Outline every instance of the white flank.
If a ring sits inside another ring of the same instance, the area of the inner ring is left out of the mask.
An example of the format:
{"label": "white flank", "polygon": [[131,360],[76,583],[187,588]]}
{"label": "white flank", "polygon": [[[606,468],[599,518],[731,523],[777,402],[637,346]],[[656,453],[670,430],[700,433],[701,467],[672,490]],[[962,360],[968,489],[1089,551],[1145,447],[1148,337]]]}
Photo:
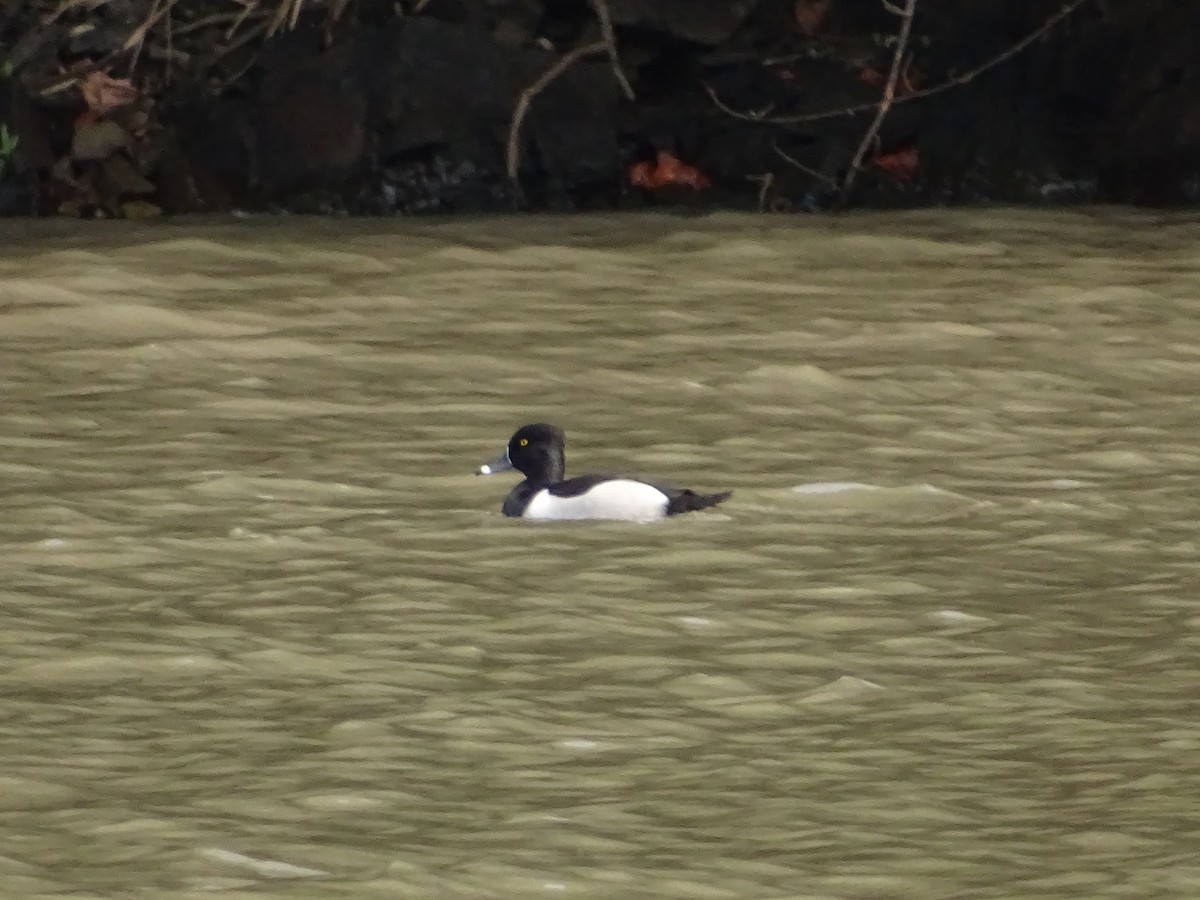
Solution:
{"label": "white flank", "polygon": [[656,520],[665,517],[668,501],[667,496],[649,484],[628,479],[617,479],[600,483],[583,494],[570,497],[555,497],[545,489],[535,494],[525,510],[524,517],[539,520],[569,520],[598,519],[640,521]]}

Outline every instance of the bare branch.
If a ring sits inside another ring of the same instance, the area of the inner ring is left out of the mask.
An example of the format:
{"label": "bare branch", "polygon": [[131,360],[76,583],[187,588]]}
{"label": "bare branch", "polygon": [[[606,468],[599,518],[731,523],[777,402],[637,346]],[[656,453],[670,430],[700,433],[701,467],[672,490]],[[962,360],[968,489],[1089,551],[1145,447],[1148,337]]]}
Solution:
{"label": "bare branch", "polygon": [[523,121],[527,114],[532,100],[554,80],[582,57],[609,49],[605,41],[600,41],[578,47],[562,56],[544,71],[537,79],[521,92],[514,108],[510,123],[506,152],[506,168],[509,179],[516,183],[519,170],[520,158],[520,132]]}
{"label": "bare branch", "polygon": [[[904,63],[915,11],[917,0],[906,0],[902,21],[895,43],[895,47],[887,81],[874,118],[861,139],[847,171],[841,188],[844,195],[849,193],[861,169],[863,160],[868,150],[875,141],[884,120],[894,101],[896,87],[901,73],[905,67]],[[883,0],[886,6],[888,0]]]}
{"label": "bare branch", "polygon": [[606,0],[590,0],[600,25],[602,37],[609,57],[614,76],[628,100],[632,101],[636,100],[636,95],[621,66],[616,43],[615,34]]}
{"label": "bare branch", "polygon": [[605,50],[609,58],[613,74],[627,99],[636,101],[636,95],[621,66],[611,17],[606,0],[589,0],[596,14],[601,30],[602,40],[578,47],[562,56],[520,94],[511,117],[506,150],[506,169],[509,179],[515,183],[518,179],[520,160],[520,130],[534,98],[552,82],[582,57]]}
{"label": "bare branch", "polygon": [[809,175],[815,179],[822,181],[834,188],[838,187],[837,182],[829,176],[822,173],[803,164],[782,150],[778,145],[773,143],[772,146],[776,154],[793,166]]}

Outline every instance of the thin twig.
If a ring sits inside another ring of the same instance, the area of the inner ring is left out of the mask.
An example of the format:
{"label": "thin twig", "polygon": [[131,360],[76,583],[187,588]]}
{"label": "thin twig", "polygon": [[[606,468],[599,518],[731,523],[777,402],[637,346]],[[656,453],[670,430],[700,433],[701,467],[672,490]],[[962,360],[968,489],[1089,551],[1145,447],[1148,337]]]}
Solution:
{"label": "thin twig", "polygon": [[292,0],[291,12],[290,19],[288,24],[289,30],[294,30],[298,22],[301,10],[304,5],[304,0]]}
{"label": "thin twig", "polygon": [[61,16],[75,8],[82,6],[89,6],[89,13],[93,13],[100,7],[105,5],[109,0],[102,0],[98,3],[95,3],[90,0],[65,0],[45,18],[44,24],[49,24],[54,22]]}
{"label": "thin twig", "polygon": [[166,67],[166,82],[170,85],[172,73],[172,61],[174,50],[173,18],[171,14],[173,3],[168,5],[164,28],[165,28],[167,54]]}
{"label": "thin twig", "polygon": [[775,176],[771,171],[758,176],[749,175],[745,176],[749,181],[757,182],[760,186],[757,201],[757,211],[760,213],[764,212],[766,207],[766,199],[769,192],[774,183]]}
{"label": "thin twig", "polygon": [[132,78],[146,37],[149,30],[159,17],[159,10],[160,0],[154,0],[148,17],[128,36],[121,49],[125,51],[132,49],[132,53],[129,59],[126,77]]}
{"label": "thin twig", "polygon": [[[264,34],[267,26],[263,20],[259,20],[244,33],[234,40],[217,49],[206,61],[207,68],[212,68],[218,62],[237,50],[252,42]],[[257,57],[262,48],[257,48],[253,55]]]}
{"label": "thin twig", "polygon": [[168,0],[160,6],[159,2],[156,0],[149,15],[130,35],[121,47],[123,51],[135,48],[139,50],[151,28],[164,16],[169,14],[171,10],[178,0]]}
{"label": "thin twig", "polygon": [[[206,68],[212,69],[223,59],[230,54],[255,40],[264,34],[267,26],[262,20],[257,22],[235,41],[220,49],[205,61]],[[250,53],[248,61],[231,76],[223,81],[222,88],[227,87],[240,79],[257,62],[262,51],[261,46]]]}
{"label": "thin twig", "polygon": [[590,0],[600,25],[602,37],[609,57],[614,76],[629,101],[636,101],[636,95],[622,68],[616,44],[615,34],[606,0]]}
{"label": "thin twig", "polygon": [[173,26],[173,34],[178,38],[213,25],[218,25],[238,19],[243,13],[229,12],[223,12]]}
{"label": "thin twig", "polygon": [[708,84],[702,83],[704,89],[716,107],[731,116],[742,120],[756,122],[767,122],[776,121],[768,118],[769,114],[774,109],[774,104],[770,104],[759,111],[740,112],[733,109],[722,101]]}
{"label": "thin twig", "polygon": [[815,179],[822,181],[834,188],[837,188],[837,182],[829,176],[803,164],[782,150],[777,144],[773,143],[772,146],[777,155],[798,169],[809,175]]}
{"label": "thin twig", "polygon": [[286,22],[289,30],[294,30],[305,0],[281,0],[274,16],[266,33],[267,37],[272,37]]}
{"label": "thin twig", "polygon": [[568,68],[584,56],[607,50],[607,45],[603,40],[578,47],[563,55],[543,72],[537,79],[521,92],[514,108],[510,123],[506,152],[506,166],[508,178],[516,183],[520,164],[520,129],[533,99]]}
{"label": "thin twig", "polygon": [[[896,88],[901,72],[905,67],[905,58],[913,21],[917,0],[907,0],[903,10],[898,12],[902,18],[901,25],[895,41],[895,47],[887,81],[874,118],[861,139],[844,178],[841,190],[844,195],[849,193],[861,169],[862,162],[868,150],[875,141],[884,120],[894,101]],[[881,0],[890,11],[898,11],[885,0]]]}
{"label": "thin twig", "polygon": [[131,77],[139,58],[147,36],[149,32],[162,17],[169,14],[177,0],[168,0],[160,5],[159,0],[155,0],[149,15],[130,35],[124,43],[121,49],[123,51],[133,50],[129,64],[129,76]]}
{"label": "thin twig", "polygon": [[243,11],[239,13],[225,33],[225,41],[231,41],[234,35],[248,17],[252,14],[260,11],[257,2],[251,2],[245,4]]}
{"label": "thin twig", "polygon": [[[1072,0],[1033,31],[1017,42],[975,68],[936,85],[894,98],[893,105],[936,95],[970,82],[980,75],[1021,52],[1052,29],[1057,24],[1090,0]],[[766,124],[801,124],[852,115],[876,109],[879,102],[863,103],[817,113],[792,116],[768,117],[756,112],[740,112],[729,107],[718,99],[713,91],[706,86],[709,96],[722,111],[741,120]]]}
{"label": "thin twig", "polygon": [[68,78],[63,79],[37,91],[37,96],[47,98],[54,95],[76,86],[78,79],[75,75]]}

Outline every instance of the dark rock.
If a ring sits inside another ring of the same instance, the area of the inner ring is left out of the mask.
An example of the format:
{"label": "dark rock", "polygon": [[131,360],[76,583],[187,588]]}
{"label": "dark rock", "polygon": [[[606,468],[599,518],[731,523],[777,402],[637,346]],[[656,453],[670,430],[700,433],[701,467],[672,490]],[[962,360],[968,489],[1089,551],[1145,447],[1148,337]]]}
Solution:
{"label": "dark rock", "polygon": [[189,98],[172,111],[172,115],[180,124],[177,143],[179,158],[171,162],[168,155],[158,180],[175,182],[171,191],[174,201],[168,204],[168,209],[189,210],[193,208],[189,198],[197,193],[186,181],[192,179],[222,186],[220,192],[228,195],[230,199],[245,200],[256,167],[257,131],[252,103],[246,99],[229,99],[204,102],[202,98]]}
{"label": "dark rock", "polygon": [[31,216],[38,214],[36,191],[30,183],[14,177],[11,173],[3,172],[0,176],[0,217],[23,216]]}
{"label": "dark rock", "polygon": [[425,0],[420,7],[421,14],[419,18],[427,20],[436,20],[455,25],[461,25],[477,20],[475,3],[470,0]]}
{"label": "dark rock", "polygon": [[502,49],[480,25],[458,26],[434,19],[420,17],[408,20],[388,42],[387,62],[373,76],[388,88],[378,94],[379,159],[383,164],[416,150],[433,147],[455,148],[452,155],[500,164],[504,134],[515,97]]}
{"label": "dark rock", "polygon": [[728,39],[746,18],[758,0],[608,0],[608,6],[614,22],[620,25],[634,26],[661,31],[699,44],[716,45]]}
{"label": "dark rock", "polygon": [[363,164],[366,149],[367,103],[354,72],[354,62],[346,47],[272,71],[263,81],[256,112],[255,173],[257,186],[268,195],[299,185],[343,180]]}
{"label": "dark rock", "polygon": [[70,28],[62,22],[46,24],[39,23],[28,29],[4,55],[5,60],[13,72],[19,72],[31,63],[40,67],[44,66],[56,55],[58,47],[69,38]]}
{"label": "dark rock", "polygon": [[470,162],[435,154],[428,159],[394,165],[381,172],[378,178],[365,185],[349,199],[346,208],[350,213],[374,215],[513,211],[520,208],[520,200],[514,187],[504,175],[494,170],[482,168]]}
{"label": "dark rock", "polygon": [[319,76],[312,79],[300,79],[283,83],[277,91],[265,91],[259,117],[256,167],[258,185],[268,194],[309,181],[330,181],[343,179],[362,163],[365,146],[365,100],[345,82]]}
{"label": "dark rock", "polygon": [[197,165],[174,140],[167,140],[157,150],[158,159],[153,176],[157,189],[156,198],[166,213],[191,213],[224,211],[232,208],[233,200],[228,189],[230,179],[217,177],[212,170]]}
{"label": "dark rock", "polygon": [[1200,178],[1200,60],[1196,52],[1200,26],[1200,8],[1193,4],[1171,4],[1165,7],[1133,11],[1125,25],[1130,44],[1119,53],[1104,54],[1110,66],[1114,56],[1121,61],[1115,72],[1117,79],[1101,136],[1100,164],[1104,191],[1114,199],[1153,203],[1178,202],[1188,198],[1186,186]]}
{"label": "dark rock", "polygon": [[516,48],[528,46],[537,34],[544,12],[544,7],[540,0],[516,0],[505,5],[503,12],[493,27],[492,34],[497,43],[505,47]]}
{"label": "dark rock", "polygon": [[51,130],[46,117],[35,105],[19,78],[0,79],[0,121],[17,140],[17,147],[6,163],[6,167],[20,173],[31,173],[36,170],[47,170],[54,164],[56,157],[52,144]]}
{"label": "dark rock", "polygon": [[110,156],[100,164],[96,180],[97,190],[102,199],[106,201],[106,205],[117,206],[120,201],[134,197],[140,197],[154,194],[156,186],[140,174],[130,158],[124,154],[118,153]]}

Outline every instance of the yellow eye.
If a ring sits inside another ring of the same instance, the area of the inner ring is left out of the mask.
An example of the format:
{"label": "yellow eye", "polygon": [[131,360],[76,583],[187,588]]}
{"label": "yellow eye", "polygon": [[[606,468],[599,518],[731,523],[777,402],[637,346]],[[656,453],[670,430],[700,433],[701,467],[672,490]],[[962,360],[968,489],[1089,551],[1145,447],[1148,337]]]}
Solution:
{"label": "yellow eye", "polygon": [[529,441],[527,438],[521,438],[519,441],[519,446],[524,447],[528,445]]}

